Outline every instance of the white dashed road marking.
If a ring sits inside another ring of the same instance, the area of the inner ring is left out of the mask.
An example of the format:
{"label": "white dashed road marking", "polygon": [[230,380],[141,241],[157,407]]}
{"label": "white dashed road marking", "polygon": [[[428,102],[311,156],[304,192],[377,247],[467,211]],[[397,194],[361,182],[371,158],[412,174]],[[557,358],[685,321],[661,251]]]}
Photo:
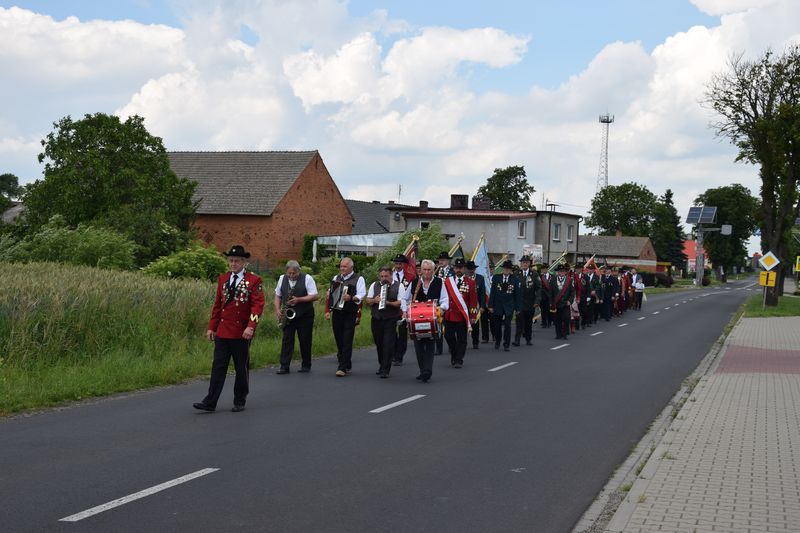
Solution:
{"label": "white dashed road marking", "polygon": [[488,370],[488,372],[495,372],[514,365],[518,363],[516,362],[510,362]]}
{"label": "white dashed road marking", "polygon": [[369,411],[369,413],[377,414],[401,405],[420,399],[425,397],[425,395],[415,395],[399,401],[386,405],[373,410]]}

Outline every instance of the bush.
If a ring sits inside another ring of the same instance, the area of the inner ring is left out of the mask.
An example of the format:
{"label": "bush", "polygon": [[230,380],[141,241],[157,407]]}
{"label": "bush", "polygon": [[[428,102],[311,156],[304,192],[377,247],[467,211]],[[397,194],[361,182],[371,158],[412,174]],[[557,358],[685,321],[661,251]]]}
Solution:
{"label": "bush", "polygon": [[227,265],[226,261],[213,245],[207,248],[198,243],[194,243],[188,249],[165,256],[159,258],[142,268],[145,273],[162,277],[175,278],[204,279],[214,281],[221,274],[227,270]]}
{"label": "bush", "polygon": [[136,245],[121,234],[108,228],[80,225],[74,229],[68,228],[60,215],[55,215],[40,231],[15,242],[11,236],[3,236],[0,248],[0,260],[4,261],[26,263],[36,261],[54,262],[111,269],[132,269],[135,263]]}

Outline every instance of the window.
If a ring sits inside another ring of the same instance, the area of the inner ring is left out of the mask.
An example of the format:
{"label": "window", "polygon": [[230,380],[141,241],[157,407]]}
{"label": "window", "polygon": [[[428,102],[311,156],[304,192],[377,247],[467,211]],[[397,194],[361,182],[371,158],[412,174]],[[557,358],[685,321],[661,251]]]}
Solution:
{"label": "window", "polygon": [[553,224],[552,233],[552,240],[555,241],[560,241],[560,236],[561,224],[559,223],[555,223]]}
{"label": "window", "polygon": [[420,229],[428,229],[430,226],[430,222],[428,221],[420,221],[419,225]]}
{"label": "window", "polygon": [[518,238],[522,238],[524,239],[526,237],[527,221],[523,220],[519,221],[518,222]]}
{"label": "window", "polygon": [[573,241],[574,229],[574,225],[568,225],[567,230],[567,239],[568,243]]}

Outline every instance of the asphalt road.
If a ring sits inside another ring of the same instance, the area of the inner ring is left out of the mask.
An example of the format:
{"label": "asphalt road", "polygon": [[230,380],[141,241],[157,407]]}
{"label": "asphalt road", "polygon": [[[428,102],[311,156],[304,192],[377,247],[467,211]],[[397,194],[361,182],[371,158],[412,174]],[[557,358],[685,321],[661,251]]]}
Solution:
{"label": "asphalt road", "polygon": [[[554,330],[535,329],[534,346],[496,352],[490,343],[467,351],[464,369],[450,369],[448,356],[437,357],[431,383],[418,383],[413,347],[389,380],[378,380],[375,350],[362,350],[354,357],[354,372],[346,378],[334,378],[336,366],[333,358],[316,359],[311,374],[274,375],[274,368],[253,372],[246,412],[231,414],[232,380],[230,376],[216,413],[196,412],[190,405],[204,396],[206,380],[0,421],[0,531],[139,531],[412,532],[569,531],[616,468],[713,344],[744,298],[754,289],[749,281],[729,283],[727,289],[701,289],[650,297],[642,312],[632,312],[571,336],[567,342],[554,340]],[[217,470],[71,523],[61,519],[207,468]],[[416,395],[425,396],[376,414],[370,411]]]}

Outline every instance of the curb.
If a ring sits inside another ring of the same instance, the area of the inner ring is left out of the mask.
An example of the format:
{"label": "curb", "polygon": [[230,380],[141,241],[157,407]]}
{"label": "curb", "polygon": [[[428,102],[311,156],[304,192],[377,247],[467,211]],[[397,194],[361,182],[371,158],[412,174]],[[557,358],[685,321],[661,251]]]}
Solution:
{"label": "curb", "polygon": [[[616,470],[590,506],[581,517],[573,529],[571,533],[618,533],[623,531],[631,517],[641,496],[645,493],[662,457],[667,451],[666,444],[661,443],[676,420],[680,411],[699,383],[716,369],[723,349],[730,333],[740,322],[744,315],[740,314],[731,328],[722,333],[692,373],[684,379],[681,387],[651,424],[647,432],[637,444],[629,456]],[[627,493],[622,488],[626,486],[630,487]]]}

